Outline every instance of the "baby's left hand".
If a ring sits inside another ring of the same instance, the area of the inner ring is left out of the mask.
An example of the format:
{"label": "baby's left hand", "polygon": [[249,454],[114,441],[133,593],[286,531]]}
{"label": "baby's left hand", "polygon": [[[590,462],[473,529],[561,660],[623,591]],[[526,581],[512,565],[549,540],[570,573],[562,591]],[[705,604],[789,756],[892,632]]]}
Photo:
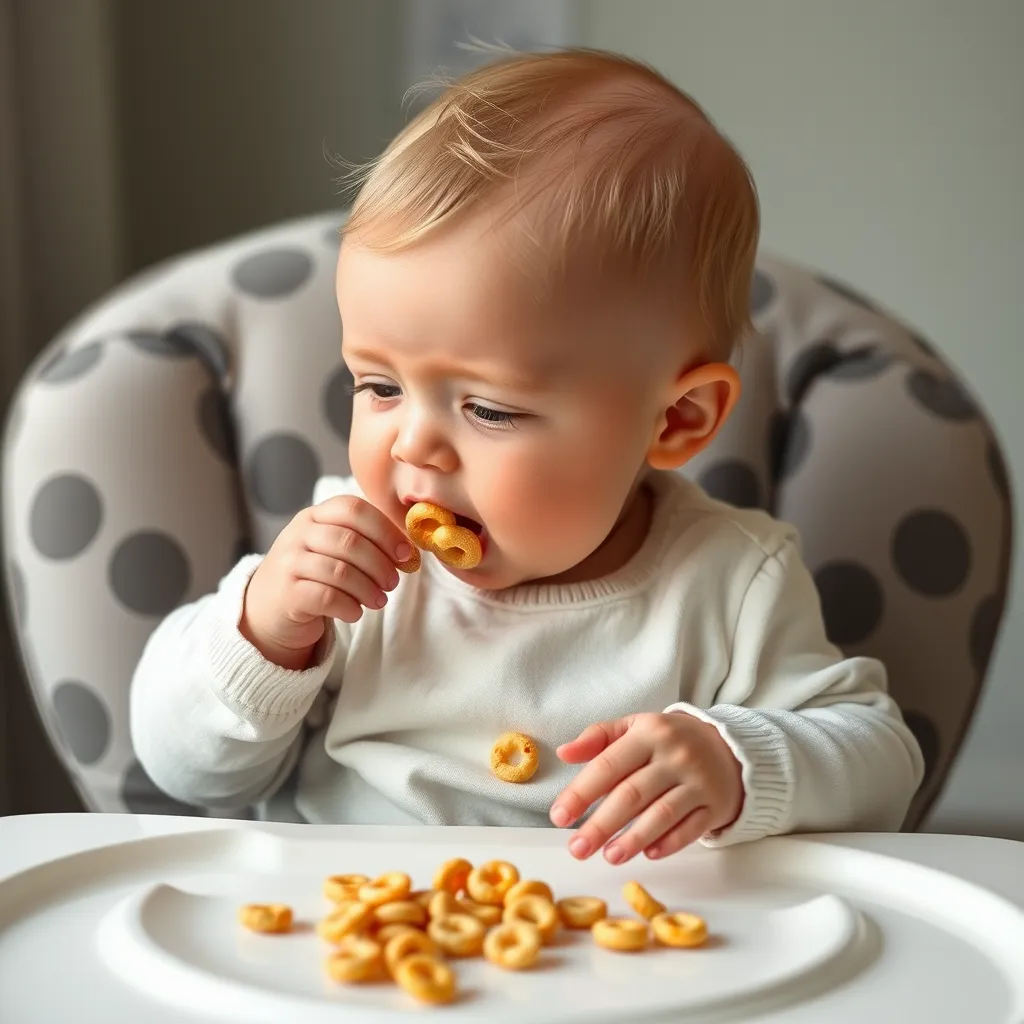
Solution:
{"label": "baby's left hand", "polygon": [[[603,851],[610,864],[623,864],[641,852],[653,860],[674,853],[709,832],[727,827],[740,816],[744,795],[741,766],[715,727],[687,713],[642,713],[590,726],[574,740],[557,748],[558,757],[570,764],[590,762],[556,800],[549,813],[553,823],[561,828],[579,819],[594,802],[609,794],[569,843],[570,853],[583,860],[617,836]],[[632,826],[621,835],[615,835],[632,820]]]}

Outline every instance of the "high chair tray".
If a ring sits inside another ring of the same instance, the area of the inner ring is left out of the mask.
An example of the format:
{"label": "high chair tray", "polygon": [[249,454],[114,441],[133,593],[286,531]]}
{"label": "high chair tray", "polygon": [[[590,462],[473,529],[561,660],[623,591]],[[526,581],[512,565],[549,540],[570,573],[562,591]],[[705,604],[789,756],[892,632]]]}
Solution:
{"label": "high chair tray", "polygon": [[[415,1019],[500,1022],[779,1021],[911,1021],[1022,1024],[1024,1018],[1024,905],[955,867],[957,836],[787,837],[716,851],[694,848],[660,863],[642,860],[614,869],[598,858],[579,864],[565,852],[566,834],[557,830],[320,826],[114,816],[105,843],[96,824],[108,816],[46,816],[34,826],[53,833],[63,823],[73,850],[73,823],[86,823],[96,844],[11,872],[0,852],[0,1021],[23,1024],[97,1020],[112,1024],[179,1022],[387,1022]],[[605,899],[612,915],[633,916],[622,895],[622,883],[636,878],[670,909],[695,912],[706,919],[711,937],[702,949],[651,947],[640,953],[616,953],[597,947],[588,932],[563,931],[530,971],[508,972],[482,959],[453,960],[460,994],[453,1004],[434,1008],[417,1003],[391,982],[343,986],[328,979],[323,964],[329,949],[313,929],[330,907],[321,890],[327,874],[407,872],[417,888],[428,888],[436,866],[457,855],[477,863],[499,858],[516,864],[522,878],[543,879],[558,896],[591,895]],[[249,933],[236,922],[240,904],[286,902],[296,911],[294,932],[281,936]],[[13,865],[9,844],[32,834],[30,819],[1,819],[0,847]],[[1024,844],[999,844],[999,870],[1024,878]],[[928,839],[941,867],[906,855]]]}

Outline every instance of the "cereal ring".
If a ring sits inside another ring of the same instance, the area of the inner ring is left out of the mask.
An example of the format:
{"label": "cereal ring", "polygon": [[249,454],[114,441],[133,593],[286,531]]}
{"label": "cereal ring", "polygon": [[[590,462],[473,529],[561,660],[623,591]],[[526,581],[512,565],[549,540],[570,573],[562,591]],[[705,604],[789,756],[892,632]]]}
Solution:
{"label": "cereal ring", "polygon": [[407,929],[404,933],[393,936],[384,946],[384,959],[388,970],[393,976],[398,963],[408,956],[415,954],[425,954],[432,957],[440,958],[441,953],[435,942],[422,931]]}
{"label": "cereal ring", "polygon": [[381,926],[374,929],[372,933],[372,938],[386,948],[387,943],[393,938],[407,933],[420,934],[424,934],[421,930],[411,925],[402,923],[395,923]]}
{"label": "cereal ring", "polygon": [[400,900],[378,905],[373,912],[373,921],[379,925],[400,924],[405,924],[417,927],[425,925],[427,921],[427,911],[416,902],[409,900]]}
{"label": "cereal ring", "polygon": [[644,887],[634,880],[625,884],[623,888],[623,896],[635,912],[648,920],[657,915],[665,912],[666,907],[651,896]]}
{"label": "cereal ring", "polygon": [[474,869],[467,878],[466,889],[469,897],[477,902],[501,906],[504,902],[505,895],[519,879],[519,872],[512,864],[502,861],[490,861]]}
{"label": "cereal ring", "polygon": [[431,540],[433,533],[441,526],[456,526],[456,516],[448,510],[428,502],[417,502],[411,506],[407,512],[405,521],[406,529],[413,543],[426,550],[432,550]]}
{"label": "cereal ring", "polygon": [[336,903],[357,899],[359,888],[370,880],[367,876],[359,874],[331,875],[324,882],[323,890],[326,898]]}
{"label": "cereal ring", "polygon": [[534,925],[539,931],[544,942],[550,942],[561,923],[557,910],[551,902],[538,895],[525,895],[505,907],[502,920],[506,924],[524,922]]}
{"label": "cereal ring", "polygon": [[359,900],[369,906],[374,907],[387,903],[406,899],[411,891],[411,880],[408,875],[400,872],[390,872],[362,885],[358,890]]}
{"label": "cereal ring", "polygon": [[506,732],[497,739],[491,751],[491,768],[494,775],[503,781],[514,783],[522,783],[528,781],[536,771],[538,764],[538,754],[536,744],[525,734],[517,732]]}
{"label": "cereal ring", "polygon": [[565,898],[558,901],[557,907],[564,925],[572,929],[581,929],[590,928],[597,922],[607,917],[607,907],[606,902],[595,897],[582,896]]}
{"label": "cereal ring", "polygon": [[486,958],[497,965],[507,969],[518,970],[530,967],[537,959],[542,942],[542,935],[536,926],[524,921],[516,921],[503,924],[490,930],[484,939],[483,951]]}
{"label": "cereal ring", "polygon": [[396,568],[403,573],[411,574],[416,572],[420,569],[422,560],[419,550],[415,547],[413,547],[409,558],[403,561],[396,562]]}
{"label": "cereal ring", "polygon": [[470,915],[461,913],[433,919],[428,926],[427,935],[448,955],[458,957],[470,957],[480,953],[486,929],[482,922]]}
{"label": "cereal ring", "polygon": [[437,959],[425,954],[412,954],[399,961],[395,970],[395,980],[405,991],[420,1001],[437,1004],[451,1002],[455,995],[455,974],[448,965]]}
{"label": "cereal ring", "polygon": [[441,525],[431,534],[429,550],[440,560],[447,565],[464,570],[475,568],[482,561],[482,547],[479,537],[471,530],[465,527]]}
{"label": "cereal ring", "polygon": [[472,865],[469,861],[462,858],[456,858],[447,861],[439,867],[434,876],[433,883],[434,890],[444,890],[456,896],[464,889],[468,875],[472,869]]}
{"label": "cereal ring", "polygon": [[631,919],[606,918],[595,923],[591,929],[594,940],[599,946],[613,951],[632,952],[646,948],[648,937],[648,929],[645,923]]}
{"label": "cereal ring", "polygon": [[502,918],[502,908],[496,905],[480,903],[469,898],[462,898],[457,901],[458,907],[456,912],[463,912],[468,913],[477,918],[486,926],[498,925]]}
{"label": "cereal ring", "polygon": [[676,913],[661,913],[651,919],[651,925],[656,939],[664,945],[682,948],[694,948],[703,945],[707,939],[707,931],[706,922],[698,915],[678,912]]}
{"label": "cereal ring", "polygon": [[408,898],[419,904],[425,909],[429,909],[430,902],[434,896],[436,891],[432,889],[426,890],[418,890],[410,893]]}
{"label": "cereal ring", "polygon": [[372,908],[358,901],[348,901],[339,905],[316,925],[317,934],[328,943],[340,944],[347,936],[356,934],[371,922],[373,912]]}
{"label": "cereal ring", "polygon": [[438,891],[433,896],[428,907],[428,913],[431,920],[462,912],[459,902],[449,891]]}
{"label": "cereal ring", "polygon": [[380,975],[383,965],[381,946],[377,942],[361,937],[351,937],[335,952],[326,960],[326,969],[329,976],[336,981],[346,983],[354,983],[372,980]]}
{"label": "cereal ring", "polygon": [[549,902],[554,903],[554,899],[551,889],[545,882],[537,880],[521,880],[511,887],[506,894],[504,901],[506,907],[524,895],[539,895]]}
{"label": "cereal ring", "polygon": [[240,908],[238,912],[238,919],[240,924],[251,931],[267,934],[280,934],[290,931],[293,921],[293,912],[289,906],[281,904],[249,904]]}

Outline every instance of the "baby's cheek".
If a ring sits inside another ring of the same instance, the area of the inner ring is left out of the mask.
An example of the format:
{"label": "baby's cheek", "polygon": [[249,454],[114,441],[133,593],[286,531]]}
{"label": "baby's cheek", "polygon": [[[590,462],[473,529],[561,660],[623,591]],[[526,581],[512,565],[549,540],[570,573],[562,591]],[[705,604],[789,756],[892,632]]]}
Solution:
{"label": "baby's cheek", "polygon": [[577,547],[586,548],[590,542],[589,534],[602,532],[602,517],[601,501],[595,501],[594,487],[570,465],[549,461],[543,464],[534,463],[516,468],[505,463],[494,477],[491,492],[494,496],[495,519],[490,527],[496,536],[501,533],[518,548],[528,548],[533,555],[543,557],[549,551],[564,557]]}
{"label": "baby's cheek", "polygon": [[351,472],[369,501],[378,506],[389,499],[393,490],[391,483],[393,462],[387,437],[380,431],[360,422],[357,416],[353,422],[349,445],[349,459]]}

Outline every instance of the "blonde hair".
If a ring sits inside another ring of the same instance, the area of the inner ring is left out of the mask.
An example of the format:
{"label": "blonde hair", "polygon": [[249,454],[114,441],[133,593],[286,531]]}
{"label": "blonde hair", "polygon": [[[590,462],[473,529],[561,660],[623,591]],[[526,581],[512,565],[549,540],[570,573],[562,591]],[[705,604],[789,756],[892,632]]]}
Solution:
{"label": "blonde hair", "polygon": [[457,80],[409,123],[379,158],[354,170],[348,181],[360,189],[345,231],[378,252],[401,252],[485,201],[494,204],[497,192],[506,185],[513,213],[535,198],[544,203],[545,238],[542,251],[566,264],[574,253],[588,252],[646,282],[665,279],[676,294],[696,301],[703,317],[707,354],[724,359],[749,325],[749,298],[759,231],[758,201],[751,177],[742,158],[692,99],[647,65],[616,54],[578,49],[544,53],[509,54]]}

